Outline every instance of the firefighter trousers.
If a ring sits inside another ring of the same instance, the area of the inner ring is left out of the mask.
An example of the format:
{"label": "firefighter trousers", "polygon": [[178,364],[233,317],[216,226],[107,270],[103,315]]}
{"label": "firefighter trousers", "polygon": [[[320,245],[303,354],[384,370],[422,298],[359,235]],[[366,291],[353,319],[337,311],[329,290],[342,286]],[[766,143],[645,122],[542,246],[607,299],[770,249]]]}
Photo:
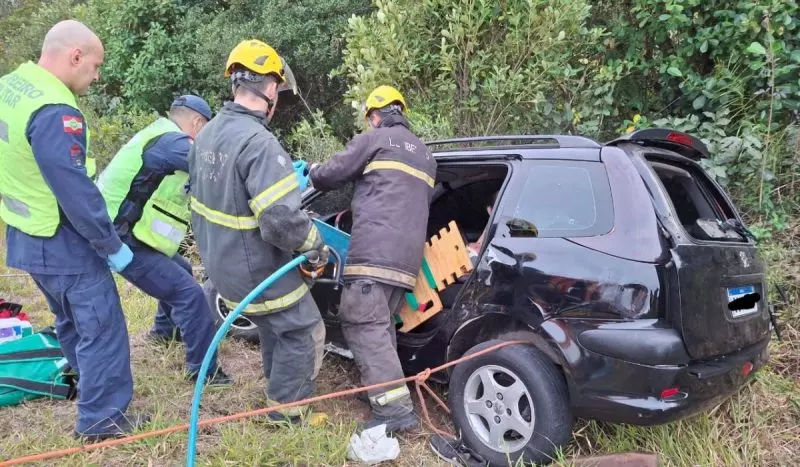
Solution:
{"label": "firefighter trousers", "polygon": [[[310,294],[306,294],[298,303],[284,310],[268,314],[247,316],[257,327],[261,344],[262,362],[265,377],[268,382],[267,389],[268,404],[289,403],[310,397],[315,391],[315,377],[319,366],[317,349],[322,349],[318,345],[320,329],[324,340],[324,329],[320,313],[316,304]],[[283,415],[294,416],[303,414],[308,407],[301,406],[283,411]]]}
{"label": "firefighter trousers", "polygon": [[[402,306],[405,289],[375,281],[358,279],[345,284],[339,309],[343,334],[360,372],[362,386],[378,384],[405,377],[403,372],[396,348],[396,335],[393,315],[399,312]],[[413,406],[407,386],[403,384],[398,386],[368,392],[373,414],[378,417],[387,418],[402,416],[412,412]]]}

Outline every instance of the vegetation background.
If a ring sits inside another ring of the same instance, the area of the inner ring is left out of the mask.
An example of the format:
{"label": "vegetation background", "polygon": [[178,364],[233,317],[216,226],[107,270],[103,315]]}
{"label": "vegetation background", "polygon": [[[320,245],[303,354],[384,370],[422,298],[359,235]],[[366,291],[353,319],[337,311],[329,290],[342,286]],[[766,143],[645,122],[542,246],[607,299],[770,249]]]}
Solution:
{"label": "vegetation background", "polygon": [[[327,158],[361,127],[357,112],[367,93],[377,84],[392,83],[406,93],[415,130],[425,138],[491,134],[573,133],[605,141],[632,129],[666,125],[699,136],[713,151],[704,167],[733,195],[770,265],[770,284],[782,285],[795,305],[799,294],[800,266],[798,251],[800,179],[800,11],[797,0],[294,0],[1,0],[0,5],[0,76],[37,57],[44,33],[59,19],[76,18],[91,26],[105,42],[106,58],[101,80],[81,102],[93,131],[93,147],[101,169],[125,140],[165,110],[176,95],[199,93],[217,110],[229,96],[229,85],[221,74],[229,50],[243,38],[266,40],[288,59],[299,81],[301,97],[282,97],[274,127],[294,157],[318,161]],[[780,310],[784,342],[773,342],[771,364],[737,397],[706,414],[663,427],[641,428],[581,421],[564,460],[575,454],[644,450],[660,452],[668,465],[795,465],[800,459],[800,314],[794,304]],[[332,407],[343,414],[333,429],[281,435],[256,425],[240,424],[213,432],[204,460],[213,464],[233,459],[246,463],[343,463],[350,406]],[[158,356],[138,340],[152,318],[152,301],[120,282],[134,340],[135,370],[142,404],[160,411],[162,424],[184,420],[190,389],[149,369],[154,365],[180,366],[180,349]],[[70,444],[71,409],[40,402],[0,414],[0,432],[9,433],[15,420],[26,420],[25,431],[0,440],[3,457]],[[179,464],[183,438],[174,435],[162,441],[142,442],[124,450],[73,459],[69,462]],[[26,277],[0,276],[1,294],[26,301],[42,325],[50,320],[43,301]],[[236,374],[241,408],[253,403],[245,391],[254,391],[258,374],[258,355],[231,342],[225,351],[241,360],[242,352],[252,360]],[[408,441],[400,464],[430,462],[422,438]],[[328,390],[346,384],[332,372]],[[31,444],[30,430],[49,442]],[[229,409],[220,395],[218,411]],[[157,399],[166,390],[172,403]]]}

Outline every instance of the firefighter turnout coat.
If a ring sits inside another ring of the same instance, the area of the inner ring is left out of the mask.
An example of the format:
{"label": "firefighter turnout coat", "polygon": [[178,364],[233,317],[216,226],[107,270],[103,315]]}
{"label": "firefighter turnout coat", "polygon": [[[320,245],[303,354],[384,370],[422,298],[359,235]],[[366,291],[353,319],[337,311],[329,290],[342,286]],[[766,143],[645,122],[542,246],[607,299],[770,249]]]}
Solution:
{"label": "firefighter turnout coat", "polygon": [[[192,227],[207,274],[229,306],[234,306],[262,281],[290,260],[295,252],[304,252],[319,248],[322,240],[316,227],[302,208],[298,180],[292,166],[292,160],[269,129],[265,113],[252,111],[236,103],[228,102],[218,114],[205,126],[196,139],[189,156]],[[282,310],[299,302],[310,289],[296,269],[282,277],[247,308],[244,313],[263,314]]]}
{"label": "firefighter turnout coat", "polygon": [[354,193],[351,205],[353,226],[347,260],[343,273],[345,280],[364,278],[412,290],[421,265],[426,237],[429,208],[434,189],[437,164],[427,146],[410,131],[408,122],[402,116],[392,115],[384,118],[381,126],[356,136],[343,151],[333,156],[327,163],[314,167],[310,173],[311,182],[316,189],[325,191],[335,189],[351,181],[355,181]]}

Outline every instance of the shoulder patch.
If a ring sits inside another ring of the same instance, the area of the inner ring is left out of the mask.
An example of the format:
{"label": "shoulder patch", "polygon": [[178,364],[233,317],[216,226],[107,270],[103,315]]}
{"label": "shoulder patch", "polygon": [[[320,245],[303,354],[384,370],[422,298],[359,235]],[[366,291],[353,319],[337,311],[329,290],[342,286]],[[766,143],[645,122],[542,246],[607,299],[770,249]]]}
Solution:
{"label": "shoulder patch", "polygon": [[63,125],[64,132],[68,134],[74,134],[78,135],[83,134],[83,121],[82,117],[66,115],[62,117]]}

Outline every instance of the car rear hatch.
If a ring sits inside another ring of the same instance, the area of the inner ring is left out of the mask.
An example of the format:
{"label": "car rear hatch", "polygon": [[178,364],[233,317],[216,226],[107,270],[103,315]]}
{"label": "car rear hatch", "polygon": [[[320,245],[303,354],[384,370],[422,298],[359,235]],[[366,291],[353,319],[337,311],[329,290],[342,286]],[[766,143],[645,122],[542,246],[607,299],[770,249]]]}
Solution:
{"label": "car rear hatch", "polygon": [[627,152],[648,187],[663,233],[671,242],[672,259],[667,266],[668,275],[662,293],[667,319],[682,333],[687,350],[693,359],[708,359],[738,350],[760,341],[768,336],[770,327],[765,269],[747,230],[727,195],[705,172],[696,161],[709,155],[702,142],[688,135],[664,129],[640,130],[608,144],[618,146]]}

